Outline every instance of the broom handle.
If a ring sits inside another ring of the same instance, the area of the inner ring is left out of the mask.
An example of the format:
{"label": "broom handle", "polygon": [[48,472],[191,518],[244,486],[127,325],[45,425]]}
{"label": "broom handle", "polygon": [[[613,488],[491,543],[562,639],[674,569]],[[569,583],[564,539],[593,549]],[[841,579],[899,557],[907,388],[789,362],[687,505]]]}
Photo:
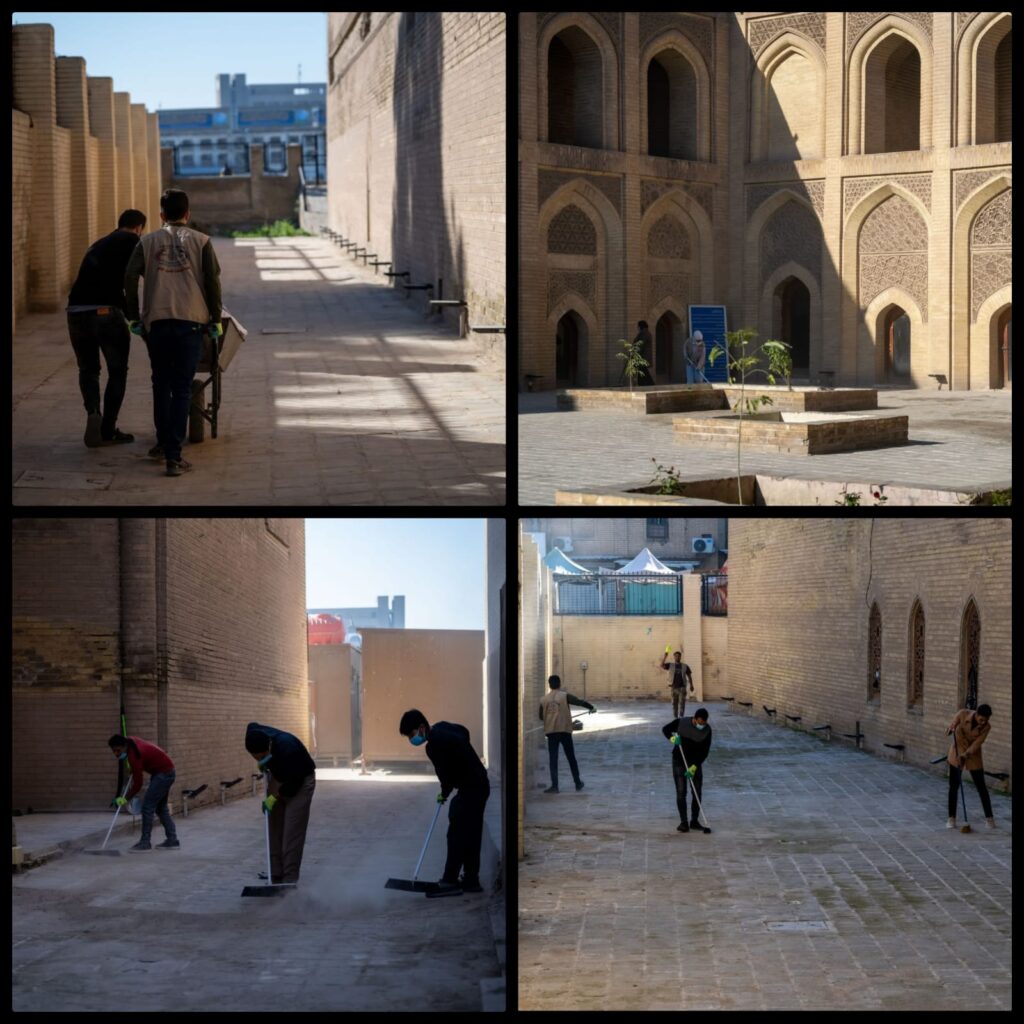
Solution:
{"label": "broom handle", "polygon": [[[269,836],[269,812],[264,812],[267,867],[267,880],[268,884],[272,884],[270,847]],[[265,773],[265,797],[269,797],[269,788],[270,774],[267,770]]]}
{"label": "broom handle", "polygon": [[413,881],[416,881],[434,828],[442,806],[439,802],[436,808],[435,814],[428,832],[418,861],[414,872]]}
{"label": "broom handle", "polygon": [[[706,827],[707,821],[703,813],[702,805],[696,791],[694,784],[693,779],[687,776],[691,791],[698,804],[700,814],[704,819],[704,824]],[[687,772],[689,767],[687,763],[680,744],[679,751]]]}
{"label": "broom handle", "polygon": [[[108,840],[118,816],[120,809],[120,805],[118,805],[104,841],[100,849],[104,851]],[[130,776],[123,789],[121,794],[123,798],[130,785],[132,780]]]}

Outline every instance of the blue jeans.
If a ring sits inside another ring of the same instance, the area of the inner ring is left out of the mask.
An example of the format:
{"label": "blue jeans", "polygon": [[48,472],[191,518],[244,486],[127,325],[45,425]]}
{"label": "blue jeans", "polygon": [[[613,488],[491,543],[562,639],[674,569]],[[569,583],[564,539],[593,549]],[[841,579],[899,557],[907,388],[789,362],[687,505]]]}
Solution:
{"label": "blue jeans", "polygon": [[558,789],[558,754],[559,746],[564,748],[574,782],[577,786],[581,781],[575,756],[572,735],[569,731],[547,734],[549,754],[549,763],[552,786]]}
{"label": "blue jeans", "polygon": [[168,808],[168,793],[176,778],[176,773],[172,770],[171,772],[152,775],[142,805],[142,830],[141,841],[149,841],[151,833],[154,815],[158,816],[168,840],[176,840],[176,830]]}
{"label": "blue jeans", "polygon": [[154,420],[158,444],[163,448],[166,461],[179,461],[187,430],[193,380],[203,349],[203,335],[206,325],[187,321],[167,319],[155,321],[151,324],[146,341],[151,361],[154,404]]}
{"label": "blue jeans", "polygon": [[686,367],[687,384],[701,383],[703,379],[702,371],[695,366],[687,362]]}
{"label": "blue jeans", "polygon": [[80,390],[86,411],[91,414],[101,412],[100,394],[101,352],[107,365],[108,379],[103,397],[101,435],[105,439],[113,439],[118,416],[125,395],[131,334],[121,310],[115,307],[105,307],[105,312],[91,311],[67,314],[69,333],[78,364]]}

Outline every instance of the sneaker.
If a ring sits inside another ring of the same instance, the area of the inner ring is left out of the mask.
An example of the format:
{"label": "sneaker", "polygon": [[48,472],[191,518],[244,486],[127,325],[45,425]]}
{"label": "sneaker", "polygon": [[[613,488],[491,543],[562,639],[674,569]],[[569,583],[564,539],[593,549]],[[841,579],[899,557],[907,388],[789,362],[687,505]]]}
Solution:
{"label": "sneaker", "polygon": [[87,419],[87,424],[84,436],[84,442],[87,447],[99,447],[102,443],[102,436],[101,431],[102,417],[100,413],[89,413]]}
{"label": "sneaker", "polygon": [[462,878],[459,884],[463,892],[472,893],[482,893],[484,890],[478,879],[476,880],[469,880]]}
{"label": "sneaker", "polygon": [[559,793],[558,787],[552,786],[544,790],[544,793]]}
{"label": "sneaker", "polygon": [[990,829],[995,829],[996,825],[993,817],[985,818],[986,827]]}
{"label": "sneaker", "polygon": [[578,781],[575,785],[576,791],[580,791],[584,788],[584,784],[582,781]]}
{"label": "sneaker", "polygon": [[955,817],[951,817],[947,819],[946,828],[948,829],[952,829],[956,828],[956,821]]}
{"label": "sneaker", "polygon": [[177,460],[167,460],[166,465],[166,475],[170,477],[176,477],[191,470],[193,465],[181,458]]}
{"label": "sneaker", "polygon": [[167,839],[163,842],[157,845],[156,849],[180,849],[180,840],[176,839]]}
{"label": "sneaker", "polygon": [[688,826],[692,829],[698,829],[702,828],[700,821],[695,819],[691,819]]}
{"label": "sneaker", "polygon": [[134,435],[123,432],[116,428],[113,435],[109,437],[104,437],[102,441],[102,445],[106,446],[118,444],[133,443],[135,439]]}
{"label": "sneaker", "polygon": [[159,444],[154,446],[147,452],[147,456],[157,460],[164,461],[164,448]]}
{"label": "sneaker", "polygon": [[685,833],[690,831],[689,827],[686,822],[681,822],[677,827],[677,831]]}
{"label": "sneaker", "polygon": [[142,852],[151,850],[151,844],[149,840],[141,840],[133,846],[129,848],[128,852]]}

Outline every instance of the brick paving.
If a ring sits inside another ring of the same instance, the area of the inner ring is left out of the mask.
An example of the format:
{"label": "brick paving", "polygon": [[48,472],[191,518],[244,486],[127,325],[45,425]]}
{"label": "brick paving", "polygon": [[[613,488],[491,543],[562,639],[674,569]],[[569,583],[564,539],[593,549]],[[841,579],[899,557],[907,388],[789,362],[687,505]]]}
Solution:
{"label": "brick paving", "polygon": [[[526,807],[526,860],[519,867],[519,1006],[525,1010],[675,1010],[702,1009],[759,1010],[1008,1010],[1011,1006],[1011,800],[993,793],[996,832],[985,830],[974,787],[966,787],[972,834],[945,829],[946,778],[728,710],[726,703],[708,703],[715,742],[705,767],[704,802],[713,833],[678,833],[669,747],[659,730],[672,716],[668,702],[596,703],[600,714],[585,717],[585,730],[574,737],[585,790],[573,793],[563,756],[560,795],[545,795],[547,757],[542,755]],[[792,922],[825,922],[817,931],[792,931]]]}
{"label": "brick paving", "polygon": [[[802,479],[862,481],[964,490],[1001,489],[1011,485],[1011,391],[957,392],[923,390],[901,391],[879,390],[879,411],[909,415],[909,446],[804,457],[743,450],[743,471]],[[598,411],[556,411],[554,392],[519,396],[519,502],[529,506],[553,504],[556,490],[575,490],[605,486],[610,490],[648,482],[653,474],[652,457],[686,475],[736,474],[736,448],[683,445],[674,440],[671,414],[640,416]]]}
{"label": "brick paving", "polygon": [[[12,1004],[15,1011],[118,1011],[142,1001],[149,1011],[393,1011],[401,1004],[432,1011],[480,1011],[486,992],[502,986],[495,921],[501,919],[500,898],[486,893],[439,900],[383,887],[388,876],[410,878],[433,812],[436,779],[356,779],[346,770],[318,770],[299,889],[278,900],[240,898],[243,885],[261,885],[257,873],[265,863],[263,826],[257,796],[175,817],[182,849],[104,858],[72,852],[12,879]],[[438,823],[420,877],[440,878],[445,853],[444,828]],[[122,833],[111,838],[110,847],[125,850],[136,838]],[[31,846],[30,818],[17,818]],[[486,889],[493,884],[493,865],[481,874]],[[162,827],[156,822],[153,840],[163,841]],[[74,844],[98,849],[102,832],[93,844]]]}
{"label": "brick paving", "polygon": [[[144,454],[154,442],[148,356],[140,339],[133,340],[126,398],[118,426],[136,436],[135,444],[88,450],[82,443],[85,421],[64,314],[29,314],[19,321],[13,349],[13,501],[15,505],[489,505],[505,503],[505,399],[503,358],[485,355],[474,338],[462,339],[427,314],[421,297],[406,300],[328,242],[314,237],[232,241],[218,238],[214,243],[221,263],[224,303],[249,331],[248,339],[224,375],[218,439],[184,448],[194,472],[172,479]],[[265,335],[263,329],[292,331]]]}

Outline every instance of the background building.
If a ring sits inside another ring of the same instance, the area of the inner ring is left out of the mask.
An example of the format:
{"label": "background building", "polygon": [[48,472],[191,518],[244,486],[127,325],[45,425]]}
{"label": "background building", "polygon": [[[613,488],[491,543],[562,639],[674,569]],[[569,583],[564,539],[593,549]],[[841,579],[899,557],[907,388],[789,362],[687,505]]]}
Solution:
{"label": "background building", "polygon": [[343,608],[321,608],[309,609],[310,615],[324,613],[337,616],[343,621],[347,633],[356,632],[365,627],[372,628],[405,628],[405,595],[397,595],[390,598],[386,595],[377,597],[377,605],[373,607]]}
{"label": "background building", "polygon": [[245,74],[218,74],[216,81],[216,106],[211,108],[159,110],[160,145],[173,151],[173,174],[178,177],[197,175],[219,175],[226,167],[234,174],[250,174],[250,145],[262,146],[264,173],[284,175],[288,172],[287,145],[301,146],[301,166],[308,182],[318,184],[326,180],[325,110],[326,83],[300,83],[253,85],[247,83]]}
{"label": "background building", "polygon": [[520,371],[538,387],[615,384],[620,374],[619,339],[633,339],[638,319],[648,320],[655,341],[649,356],[656,382],[685,380],[681,351],[691,304],[724,304],[730,329],[746,326],[791,344],[795,379],[854,385],[932,386],[931,375],[943,375],[955,389],[1001,388],[1011,382],[1011,174],[1012,18],[1009,12],[827,13],[553,12],[520,14]]}

